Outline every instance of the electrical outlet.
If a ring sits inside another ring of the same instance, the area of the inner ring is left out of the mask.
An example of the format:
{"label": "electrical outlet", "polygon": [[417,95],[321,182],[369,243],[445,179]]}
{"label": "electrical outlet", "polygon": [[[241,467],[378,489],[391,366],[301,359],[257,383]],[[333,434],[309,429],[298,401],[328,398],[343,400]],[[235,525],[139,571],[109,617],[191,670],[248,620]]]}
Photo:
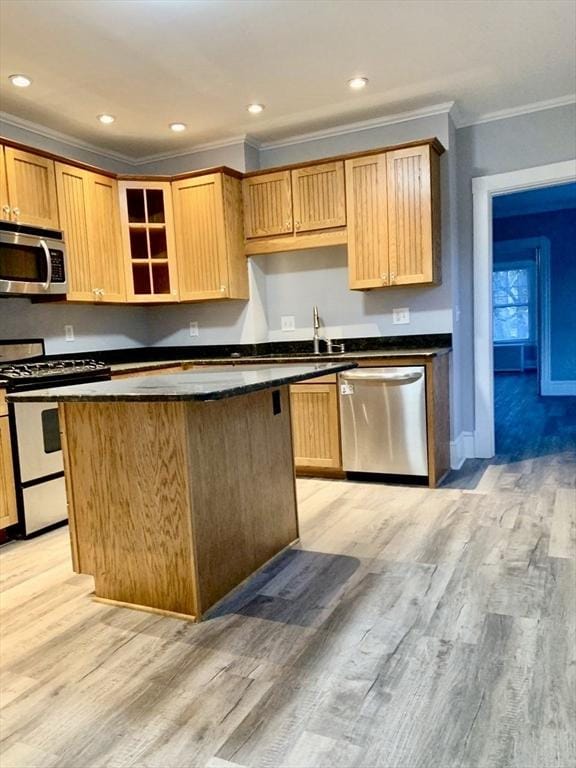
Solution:
{"label": "electrical outlet", "polygon": [[281,316],[281,331],[285,332],[295,331],[295,316]]}
{"label": "electrical outlet", "polygon": [[406,308],[393,308],[393,324],[410,324],[410,312],[409,308],[405,307]]}
{"label": "electrical outlet", "polygon": [[190,337],[198,337],[199,335],[199,331],[198,322],[196,321],[191,321],[189,327],[189,333]]}
{"label": "electrical outlet", "polygon": [[73,325],[66,325],[64,326],[65,336],[65,341],[69,342],[73,342],[75,340],[74,329]]}

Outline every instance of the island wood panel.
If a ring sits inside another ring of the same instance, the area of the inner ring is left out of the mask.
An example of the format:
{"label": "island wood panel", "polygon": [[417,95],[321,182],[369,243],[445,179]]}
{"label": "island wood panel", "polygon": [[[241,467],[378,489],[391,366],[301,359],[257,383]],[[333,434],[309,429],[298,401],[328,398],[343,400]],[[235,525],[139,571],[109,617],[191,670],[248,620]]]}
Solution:
{"label": "island wood panel", "polygon": [[106,176],[88,173],[90,210],[89,225],[90,243],[92,256],[91,263],[92,280],[95,288],[99,291],[96,298],[100,301],[118,303],[126,301],[125,275],[120,222],[120,211],[117,181]]}
{"label": "island wood panel", "polygon": [[6,171],[5,156],[5,149],[3,145],[0,145],[0,219],[5,220],[10,220],[11,214],[8,191],[8,187]]}
{"label": "island wood panel", "polygon": [[0,416],[0,530],[17,522],[17,512],[11,446],[9,424],[9,420],[7,416]]}
{"label": "island wood panel", "polygon": [[141,370],[135,369],[133,371],[121,372],[116,372],[112,371],[111,375],[114,380],[128,378],[134,378],[148,376],[171,374],[184,371],[182,365],[176,365],[174,366],[168,366],[160,368],[148,369]]}
{"label": "island wood panel", "polygon": [[387,169],[389,246],[389,281],[391,285],[430,283],[434,281],[434,258],[432,231],[431,162],[431,152],[429,146],[424,146],[390,152],[386,153]]}
{"label": "island wood panel", "polygon": [[12,219],[27,224],[59,229],[59,222],[54,162],[38,155],[10,147],[5,147],[5,159],[9,201],[12,209]]}
{"label": "island wood panel", "polygon": [[248,298],[248,274],[243,249],[241,186],[237,179],[219,174],[214,174],[179,181],[172,184],[175,223],[176,249],[178,255],[180,300],[185,301],[230,298]]}
{"label": "island wood panel", "polygon": [[294,227],[295,231],[305,231],[316,230],[346,226],[344,162],[340,161],[332,163],[326,163],[299,169],[292,171],[292,184]]}
{"label": "island wood panel", "polygon": [[6,400],[6,392],[4,389],[0,389],[0,416],[2,416],[7,415],[8,411],[8,408]]}
{"label": "island wood panel", "polygon": [[291,176],[290,171],[279,171],[243,179],[242,186],[244,205],[245,235],[248,238],[266,237],[288,233],[293,231]]}
{"label": "island wood panel", "polygon": [[273,389],[206,403],[187,403],[186,409],[189,462],[192,474],[190,486],[192,502],[194,540],[196,545],[200,614],[299,537],[290,429],[290,400],[288,386],[278,388],[281,412],[273,413]]}
{"label": "island wood panel", "polygon": [[338,400],[336,384],[311,384],[293,384],[290,389],[291,399],[295,468],[312,468],[341,469],[341,459]]}
{"label": "island wood panel", "polygon": [[195,568],[190,513],[189,467],[186,444],[185,404],[177,402],[97,403],[61,403],[66,434],[67,468],[72,496],[69,502],[78,558],[77,567],[80,572],[94,575],[96,597],[194,617],[198,615]]}
{"label": "island wood panel", "polygon": [[346,186],[349,284],[350,289],[363,290],[388,285],[388,257],[389,253],[387,207],[387,172],[386,155],[382,154],[346,160]]}

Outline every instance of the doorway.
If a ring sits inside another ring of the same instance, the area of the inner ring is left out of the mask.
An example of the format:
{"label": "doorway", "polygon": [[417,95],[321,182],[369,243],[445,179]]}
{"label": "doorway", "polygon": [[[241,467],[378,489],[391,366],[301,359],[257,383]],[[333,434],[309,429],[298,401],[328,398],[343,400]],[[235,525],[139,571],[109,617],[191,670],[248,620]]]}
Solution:
{"label": "doorway", "polygon": [[474,386],[475,420],[474,445],[476,458],[492,458],[495,453],[494,354],[493,337],[493,304],[492,300],[493,260],[493,200],[498,196],[508,193],[576,182],[576,160],[473,179],[474,231],[474,352],[475,374]]}

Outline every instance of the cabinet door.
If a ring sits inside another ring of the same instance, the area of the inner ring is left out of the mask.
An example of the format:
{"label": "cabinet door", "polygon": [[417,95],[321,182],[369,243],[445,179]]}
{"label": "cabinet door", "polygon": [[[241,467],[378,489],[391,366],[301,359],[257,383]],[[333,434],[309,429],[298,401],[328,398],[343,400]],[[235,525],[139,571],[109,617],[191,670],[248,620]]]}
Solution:
{"label": "cabinet door", "polygon": [[282,171],[246,178],[243,182],[243,190],[245,225],[245,234],[246,238],[264,237],[291,233],[293,228],[291,180],[290,171]]}
{"label": "cabinet door", "polygon": [[388,235],[386,165],[386,155],[381,154],[347,160],[345,164],[348,246],[349,285],[351,289],[368,289],[389,285],[388,268]]}
{"label": "cabinet door", "polygon": [[10,220],[11,216],[11,211],[9,201],[7,180],[6,171],[4,151],[4,146],[0,144],[0,219],[6,220]]}
{"label": "cabinet door", "polygon": [[14,480],[8,416],[4,416],[0,418],[0,529],[4,528],[17,522],[17,513]]}
{"label": "cabinet door", "polygon": [[95,300],[94,286],[92,281],[89,232],[89,190],[88,173],[81,169],[57,162],[55,167],[59,213],[66,244],[66,251],[68,287],[67,298],[74,301],[84,301],[91,302]]}
{"label": "cabinet door", "polygon": [[5,147],[6,170],[10,203],[12,210],[12,219],[23,223],[57,229],[59,224],[54,162],[49,159],[9,147]]}
{"label": "cabinet door", "polygon": [[290,387],[295,467],[300,468],[318,468],[339,469],[341,465],[337,388],[337,384],[297,384]]}
{"label": "cabinet door", "polygon": [[343,161],[321,164],[292,171],[292,180],[294,223],[294,231],[300,232],[338,227],[346,225],[344,166]]}
{"label": "cabinet door", "polygon": [[224,225],[224,211],[222,177],[219,173],[180,181],[172,183],[176,244],[179,269],[179,292],[181,301],[224,298],[229,297],[229,286]]}
{"label": "cabinet door", "polygon": [[94,173],[88,173],[89,183],[89,227],[92,281],[97,300],[116,303],[126,301],[125,281],[120,222],[120,217],[117,180]]}
{"label": "cabinet door", "polygon": [[174,302],[178,300],[178,285],[174,235],[171,187],[170,182],[136,181],[125,181],[119,183],[121,222],[125,265],[127,300],[139,303],[152,303]]}
{"label": "cabinet door", "polygon": [[434,259],[432,237],[432,214],[430,148],[426,146],[399,150],[387,153],[388,202],[389,221],[390,265],[390,285],[429,283],[434,280],[433,269]]}

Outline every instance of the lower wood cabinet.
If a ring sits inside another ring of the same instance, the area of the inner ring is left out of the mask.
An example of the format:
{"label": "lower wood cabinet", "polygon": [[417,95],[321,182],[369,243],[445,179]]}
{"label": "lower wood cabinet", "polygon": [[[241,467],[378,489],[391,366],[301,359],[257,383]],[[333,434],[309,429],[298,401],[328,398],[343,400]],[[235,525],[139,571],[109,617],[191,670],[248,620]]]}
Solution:
{"label": "lower wood cabinet", "polygon": [[304,383],[290,386],[294,454],[296,470],[337,470],[341,469],[341,460],[338,395],[336,383]]}
{"label": "lower wood cabinet", "polygon": [[0,530],[17,522],[17,513],[12,458],[10,435],[9,426],[9,421],[7,416],[0,416]]}

